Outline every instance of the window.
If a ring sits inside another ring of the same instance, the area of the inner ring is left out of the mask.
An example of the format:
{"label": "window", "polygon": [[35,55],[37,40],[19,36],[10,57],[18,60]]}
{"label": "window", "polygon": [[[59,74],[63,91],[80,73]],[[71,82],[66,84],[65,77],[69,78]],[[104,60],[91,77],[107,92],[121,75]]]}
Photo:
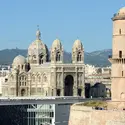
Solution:
{"label": "window", "polygon": [[51,95],[53,96],[53,88],[52,91]]}
{"label": "window", "polygon": [[43,64],[43,59],[44,55],[40,55],[39,58],[39,64]]}
{"label": "window", "polygon": [[81,53],[80,51],[77,56],[77,61],[81,61],[82,58]]}
{"label": "window", "polygon": [[19,81],[20,85],[21,86],[26,86],[26,80],[27,80],[25,75],[21,76],[20,76],[19,80],[20,78],[20,83]]}
{"label": "window", "polygon": [[52,119],[51,118],[49,122],[52,123]]}
{"label": "window", "polygon": [[41,82],[41,76],[38,76],[38,82]]}
{"label": "window", "polygon": [[5,78],[5,82],[9,81],[7,80],[9,79]]}
{"label": "window", "polygon": [[57,89],[57,96],[60,96],[60,89]]}
{"label": "window", "polygon": [[119,29],[119,34],[121,34],[121,29]]}
{"label": "window", "polygon": [[50,112],[50,117],[54,117],[54,112]]}
{"label": "window", "polygon": [[35,76],[32,76],[32,82],[35,82]]}
{"label": "window", "polygon": [[56,61],[60,61],[60,52],[57,52],[56,57]]}
{"label": "window", "polygon": [[122,51],[119,51],[119,58],[122,58]]}
{"label": "window", "polygon": [[22,68],[23,70],[23,66],[22,64]]}
{"label": "window", "polygon": [[46,90],[46,92],[46,97],[48,94]]}
{"label": "window", "polygon": [[124,75],[122,70],[122,77]]}
{"label": "window", "polygon": [[82,90],[80,89],[78,89],[78,96],[81,96],[82,92]]}

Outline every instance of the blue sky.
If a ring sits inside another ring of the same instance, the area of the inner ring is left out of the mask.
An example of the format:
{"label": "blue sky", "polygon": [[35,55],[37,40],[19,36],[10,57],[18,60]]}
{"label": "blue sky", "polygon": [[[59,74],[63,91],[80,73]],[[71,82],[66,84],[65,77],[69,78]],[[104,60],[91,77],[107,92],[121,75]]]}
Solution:
{"label": "blue sky", "polygon": [[61,41],[65,50],[67,51],[71,51],[74,42],[77,38],[81,40],[84,46],[85,51],[91,52],[91,51],[111,48],[112,44],[112,23],[111,18],[120,8],[125,6],[125,0],[0,0],[0,49],[13,48],[20,48],[27,49],[31,42],[35,40],[35,34],[37,29],[37,25],[39,25],[42,35],[42,39],[45,44],[50,48],[54,39],[59,38]]}

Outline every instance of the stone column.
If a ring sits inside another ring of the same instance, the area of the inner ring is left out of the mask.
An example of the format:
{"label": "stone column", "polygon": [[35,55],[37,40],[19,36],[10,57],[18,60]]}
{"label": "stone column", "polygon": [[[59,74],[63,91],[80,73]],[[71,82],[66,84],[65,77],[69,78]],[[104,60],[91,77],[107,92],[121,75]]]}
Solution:
{"label": "stone column", "polygon": [[31,96],[31,91],[32,87],[31,82],[32,84],[31,75],[28,75],[28,89],[29,87],[28,95]]}
{"label": "stone column", "polygon": [[77,90],[78,92],[77,87],[77,86],[73,86],[73,96],[77,96],[77,92],[78,94]]}
{"label": "stone column", "polygon": [[77,96],[78,94],[77,79],[77,74],[78,74],[77,70],[77,66],[75,69],[76,74],[75,72],[74,77],[74,81],[73,92],[73,96]]}
{"label": "stone column", "polygon": [[61,81],[61,96],[64,96],[64,71],[62,66],[62,70]]}
{"label": "stone column", "polygon": [[[51,75],[52,83],[53,95],[54,96],[56,96],[57,87],[56,86],[56,80],[57,82],[56,77],[56,68],[54,68],[54,70]],[[53,75],[52,76],[52,74],[53,74]]]}
{"label": "stone column", "polygon": [[83,96],[81,97],[85,97],[85,67],[83,65],[82,71],[83,69],[82,76],[82,86],[83,86],[81,95]]}

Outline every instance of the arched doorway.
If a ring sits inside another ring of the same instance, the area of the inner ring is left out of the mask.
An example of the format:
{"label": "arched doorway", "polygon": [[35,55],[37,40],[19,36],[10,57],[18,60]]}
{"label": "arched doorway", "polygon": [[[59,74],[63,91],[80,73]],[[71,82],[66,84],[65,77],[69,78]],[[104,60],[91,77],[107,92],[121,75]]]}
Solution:
{"label": "arched doorway", "polygon": [[21,96],[25,96],[26,92],[25,89],[21,89]]}
{"label": "arched doorway", "polygon": [[74,81],[73,76],[69,75],[67,75],[65,79],[64,87],[65,85],[64,92],[64,96],[73,96],[73,87]]}

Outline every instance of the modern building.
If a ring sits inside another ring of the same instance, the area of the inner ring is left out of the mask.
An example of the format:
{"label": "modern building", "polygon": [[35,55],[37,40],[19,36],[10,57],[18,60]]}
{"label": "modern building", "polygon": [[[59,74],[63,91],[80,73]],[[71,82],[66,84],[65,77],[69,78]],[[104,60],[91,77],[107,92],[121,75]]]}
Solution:
{"label": "modern building", "polygon": [[8,81],[2,85],[2,92],[3,96],[37,96],[35,95],[42,96],[84,96],[84,77],[85,73],[84,60],[84,49],[81,41],[80,40],[76,40],[73,45],[72,50],[72,62],[68,64],[64,63],[63,56],[63,51],[64,53],[63,47],[60,40],[58,39],[54,40],[54,41],[51,48],[49,52],[47,47],[40,38],[41,34],[39,30],[39,28],[36,33],[36,40],[32,42],[28,49],[28,53],[26,58],[20,55],[14,58],[12,65],[12,69],[8,76]]}
{"label": "modern building", "polygon": [[69,118],[70,108],[71,104],[63,103],[65,104],[51,104],[35,105],[29,105],[27,110],[28,114],[28,125],[68,125]]}
{"label": "modern building", "polygon": [[[79,102],[83,102],[88,100],[82,97],[64,97],[66,96],[61,97],[55,96],[57,97],[8,97],[0,97],[0,123],[3,125],[42,125],[68,125],[69,118],[70,112],[70,106],[75,103]],[[7,112],[3,114],[3,112]]]}

